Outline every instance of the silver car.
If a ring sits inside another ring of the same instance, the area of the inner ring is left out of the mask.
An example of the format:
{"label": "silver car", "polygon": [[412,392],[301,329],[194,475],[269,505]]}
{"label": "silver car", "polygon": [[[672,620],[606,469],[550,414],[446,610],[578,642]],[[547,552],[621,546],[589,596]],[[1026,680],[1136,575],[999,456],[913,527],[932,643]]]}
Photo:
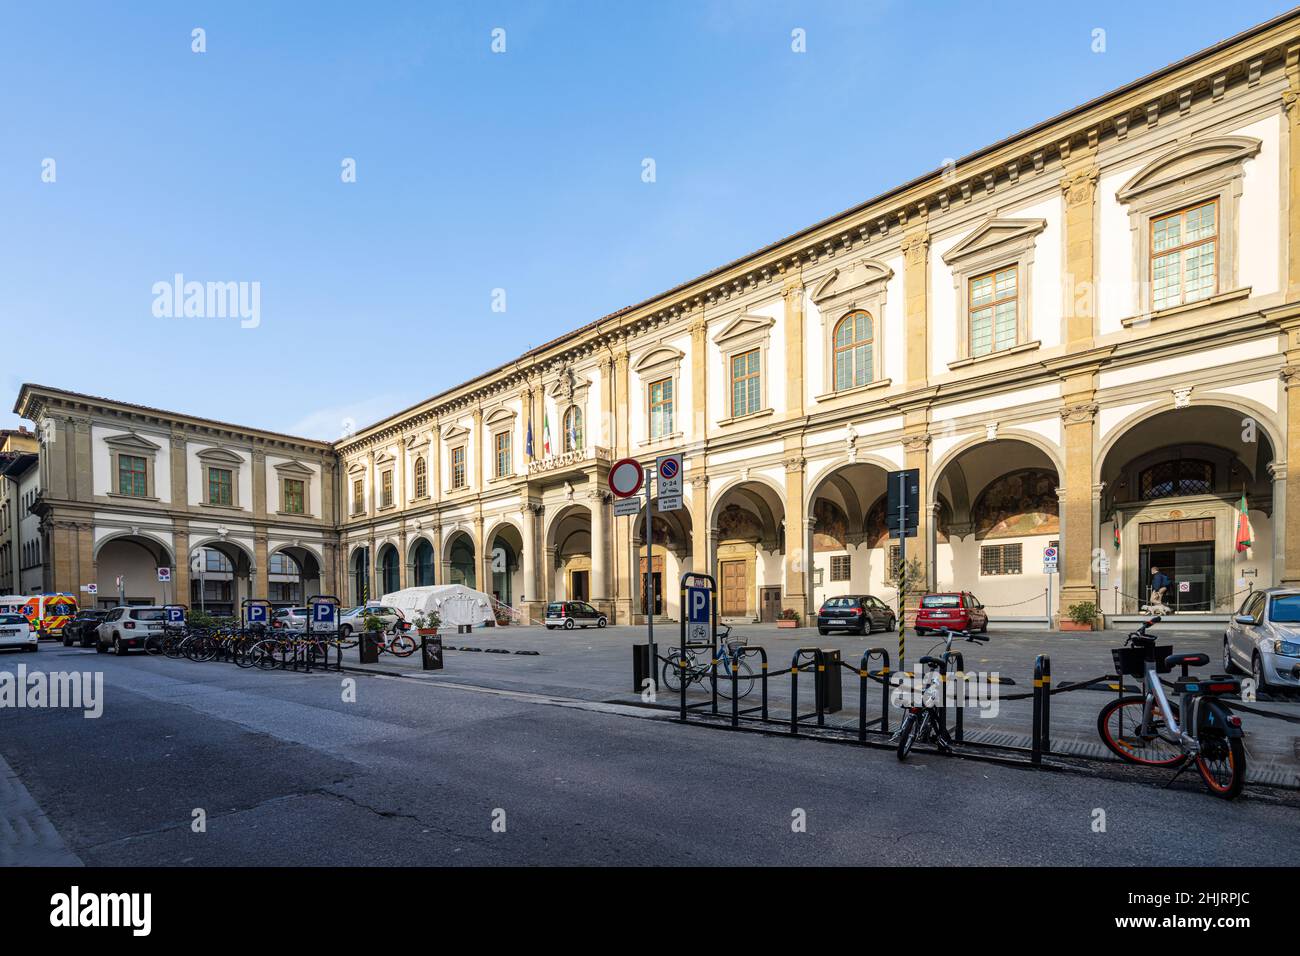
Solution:
{"label": "silver car", "polygon": [[364,631],[364,620],[367,615],[373,615],[381,621],[385,630],[391,632],[396,628],[405,625],[405,616],[401,610],[393,607],[373,604],[345,610],[339,617],[339,628],[340,636],[346,639],[351,633]]}
{"label": "silver car", "polygon": [[1229,672],[1247,671],[1254,677],[1257,690],[1300,687],[1300,589],[1275,587],[1255,592],[1248,596],[1227,627],[1224,640],[1224,666]]}

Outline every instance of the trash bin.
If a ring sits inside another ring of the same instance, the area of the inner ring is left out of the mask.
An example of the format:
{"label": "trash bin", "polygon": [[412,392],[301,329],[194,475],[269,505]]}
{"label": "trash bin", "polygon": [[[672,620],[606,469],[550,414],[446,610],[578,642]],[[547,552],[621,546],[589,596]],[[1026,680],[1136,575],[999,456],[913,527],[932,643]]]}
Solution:
{"label": "trash bin", "polygon": [[819,709],[826,713],[834,713],[842,710],[842,682],[840,662],[841,658],[840,648],[822,648],[821,652],[824,670],[817,675],[816,688]]}
{"label": "trash bin", "polygon": [[443,647],[440,634],[436,632],[431,635],[421,635],[421,648],[422,670],[443,670]]}
{"label": "trash bin", "polygon": [[358,647],[361,664],[373,664],[378,662],[379,654],[379,644],[382,636],[378,633],[362,632],[359,637]]}
{"label": "trash bin", "polygon": [[649,644],[633,644],[634,692],[641,693],[646,689],[646,680],[652,680],[656,686],[659,679],[651,660]]}

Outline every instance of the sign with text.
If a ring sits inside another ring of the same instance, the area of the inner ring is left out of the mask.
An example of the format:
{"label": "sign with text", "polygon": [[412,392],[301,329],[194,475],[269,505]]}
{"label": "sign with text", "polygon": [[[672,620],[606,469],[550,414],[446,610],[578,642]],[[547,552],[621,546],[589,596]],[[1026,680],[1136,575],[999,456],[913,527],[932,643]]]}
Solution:
{"label": "sign with text", "polygon": [[1057,548],[1052,546],[1044,547],[1043,554],[1043,568],[1045,574],[1053,574],[1057,572],[1059,557],[1059,553]]}
{"label": "sign with text", "polygon": [[890,538],[899,538],[900,521],[906,537],[916,537],[920,514],[919,487],[919,469],[906,469],[888,473],[885,520]]}
{"label": "sign with text", "polygon": [[613,510],[615,516],[634,516],[640,513],[643,503],[639,497],[620,498],[615,501]]}
{"label": "sign with text", "polygon": [[679,510],[682,506],[682,455],[678,453],[660,456],[656,459],[658,508],[660,512]]}

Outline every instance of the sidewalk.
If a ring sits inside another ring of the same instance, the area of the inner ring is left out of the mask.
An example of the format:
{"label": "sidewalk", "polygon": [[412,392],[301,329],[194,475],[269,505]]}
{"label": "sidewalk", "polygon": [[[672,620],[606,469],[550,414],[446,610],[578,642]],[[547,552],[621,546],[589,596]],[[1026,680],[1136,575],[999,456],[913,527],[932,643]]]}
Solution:
{"label": "sidewalk", "polygon": [[[645,629],[631,627],[562,631],[533,627],[478,628],[470,634],[445,634],[444,670],[424,672],[419,652],[405,659],[381,655],[378,665],[360,665],[358,649],[345,652],[344,668],[353,673],[376,673],[607,703],[641,703],[641,696],[632,686],[632,646],[645,641]],[[995,625],[987,645],[960,644],[967,673],[996,674],[1015,683],[1000,684],[1000,697],[1031,693],[1034,658],[1041,653],[1050,656],[1053,686],[1082,682],[1114,671],[1109,649],[1122,644],[1124,632],[998,631]],[[826,719],[831,724],[857,727],[859,680],[855,673],[865,648],[882,647],[889,653],[892,669],[897,670],[897,632],[865,636],[819,636],[814,628],[778,629],[772,625],[749,625],[732,633],[766,649],[772,673],[787,669],[796,650],[802,647],[835,648],[854,671],[840,669],[844,709]],[[1252,780],[1273,785],[1300,787],[1300,726],[1244,713]],[[1053,747],[1090,757],[1108,757],[1097,736],[1096,717],[1112,690],[1102,685],[1052,696]],[[1032,700],[999,700],[996,714],[985,716],[968,708],[965,722],[967,739],[1017,746],[1029,745]],[[1221,671],[1221,636],[1163,625],[1158,633],[1181,652],[1204,652],[1212,662],[1204,673]],[[789,716],[791,678],[787,673],[769,680],[770,714],[778,720]],[[1300,699],[1251,703],[1258,710],[1300,717]],[[933,636],[918,637],[909,630],[905,650],[910,663],[935,645]],[[812,711],[812,675],[799,675],[800,712]],[[881,686],[873,681],[868,685],[868,720],[880,716]],[[679,631],[655,628],[660,656],[678,642]],[[761,693],[758,682],[742,706],[758,705]],[[658,706],[675,706],[676,696],[660,692]],[[690,700],[708,699],[698,685],[690,690]],[[890,714],[891,727],[898,723],[897,709]],[[758,672],[757,657],[750,664]]]}

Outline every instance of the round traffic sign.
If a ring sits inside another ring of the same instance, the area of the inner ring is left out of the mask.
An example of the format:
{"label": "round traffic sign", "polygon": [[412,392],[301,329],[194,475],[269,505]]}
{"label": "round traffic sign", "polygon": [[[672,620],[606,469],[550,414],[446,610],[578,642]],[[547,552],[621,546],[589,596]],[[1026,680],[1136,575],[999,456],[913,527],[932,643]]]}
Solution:
{"label": "round traffic sign", "polygon": [[608,482],[611,492],[621,498],[627,498],[636,494],[641,489],[643,480],[643,470],[639,461],[633,458],[625,458],[616,462],[612,467],[608,476]]}
{"label": "round traffic sign", "polygon": [[673,479],[677,476],[679,469],[679,464],[677,459],[673,458],[664,458],[660,465],[660,477],[667,479]]}

